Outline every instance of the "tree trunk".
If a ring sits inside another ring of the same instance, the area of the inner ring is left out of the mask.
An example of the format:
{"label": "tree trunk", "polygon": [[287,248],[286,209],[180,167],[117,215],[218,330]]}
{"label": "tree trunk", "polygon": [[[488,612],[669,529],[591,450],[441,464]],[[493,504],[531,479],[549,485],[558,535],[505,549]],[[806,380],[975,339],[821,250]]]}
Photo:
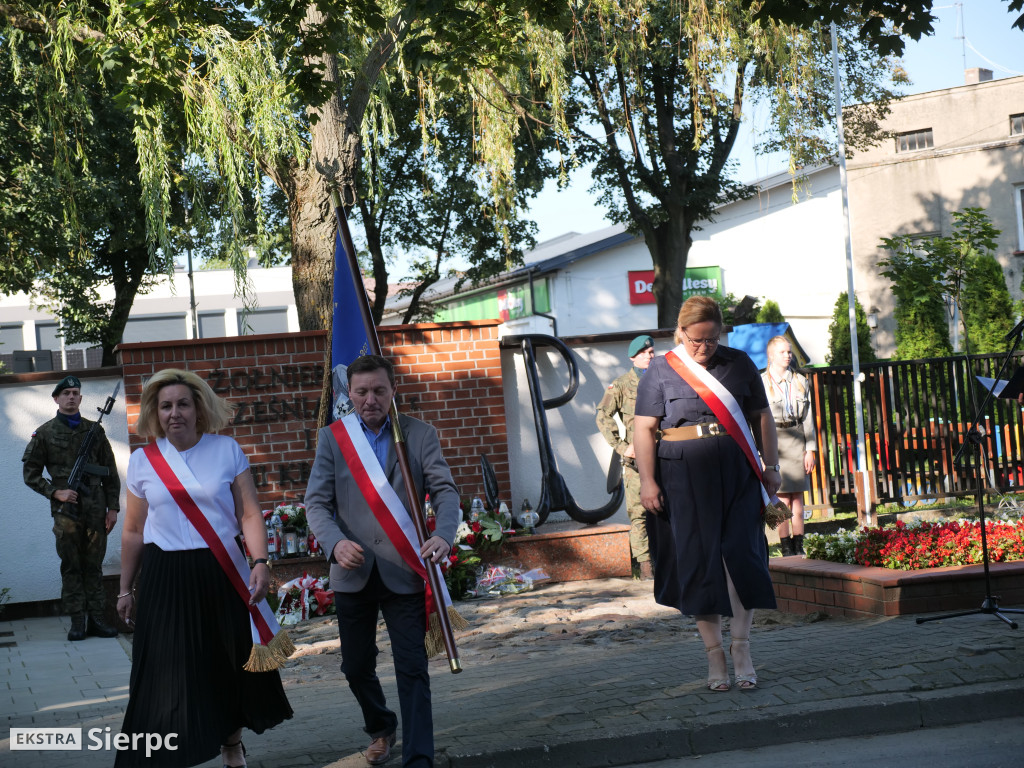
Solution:
{"label": "tree trunk", "polygon": [[288,197],[292,240],[292,268],[293,288],[301,330],[329,330],[331,326],[333,297],[333,271],[336,225],[333,215],[328,182],[310,162],[294,169],[291,180],[292,194]]}
{"label": "tree trunk", "polygon": [[150,263],[148,247],[144,244],[139,246],[115,253],[110,257],[112,280],[114,286],[115,294],[109,317],[101,338],[102,358],[101,365],[106,366],[118,365],[114,350],[121,340],[137,295],[147,272]]}
{"label": "tree trunk", "polygon": [[[333,273],[336,225],[331,197],[332,189],[337,189],[346,208],[354,203],[356,173],[360,160],[360,125],[365,105],[362,101],[354,112],[345,106],[339,91],[337,58],[332,55],[322,55],[315,63],[327,82],[333,85],[331,98],[321,107],[308,110],[311,118],[311,151],[307,162],[292,164],[284,181],[288,198],[292,238],[292,264],[293,288],[301,330],[331,330],[333,296]],[[314,28],[324,23],[324,15],[311,4],[306,10],[305,25]]]}
{"label": "tree trunk", "polygon": [[657,320],[659,328],[676,328],[678,313],[682,303],[682,287],[689,251],[692,244],[692,226],[688,217],[683,211],[672,211],[666,221],[652,227],[646,227],[643,231],[654,267],[654,282],[653,289],[657,304]]}

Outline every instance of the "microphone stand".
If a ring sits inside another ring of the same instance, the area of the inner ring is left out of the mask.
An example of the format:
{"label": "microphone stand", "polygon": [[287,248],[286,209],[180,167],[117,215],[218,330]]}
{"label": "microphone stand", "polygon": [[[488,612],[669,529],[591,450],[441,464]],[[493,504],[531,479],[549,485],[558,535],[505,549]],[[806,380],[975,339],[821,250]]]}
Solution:
{"label": "microphone stand", "polygon": [[[983,442],[985,434],[981,427],[981,420],[994,395],[994,389],[1017,350],[1024,333],[1024,319],[1007,335],[1006,340],[1013,338],[1014,340],[982,402],[976,409],[973,422],[967,434],[967,438],[961,445],[954,457],[954,463],[960,466],[966,466],[966,448],[971,445],[975,460],[976,494],[980,524],[985,587],[985,596],[980,608],[915,619],[917,624],[938,620],[980,614],[992,615],[1009,625],[1013,630],[1018,628],[1018,623],[1007,617],[1004,613],[1024,614],[1024,609],[1000,609],[998,596],[992,594],[984,500],[984,451]],[[970,360],[965,357],[972,400],[976,402],[974,395],[974,377],[970,367]]]}

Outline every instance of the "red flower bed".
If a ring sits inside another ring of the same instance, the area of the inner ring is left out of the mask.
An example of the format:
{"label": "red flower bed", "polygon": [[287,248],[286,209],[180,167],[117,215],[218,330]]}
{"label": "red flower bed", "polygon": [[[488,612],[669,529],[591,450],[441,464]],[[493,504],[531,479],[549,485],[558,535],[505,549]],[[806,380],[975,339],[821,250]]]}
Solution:
{"label": "red flower bed", "polygon": [[[858,564],[905,570],[955,565],[982,563],[981,529],[980,522],[952,521],[941,523],[922,523],[911,527],[902,522],[897,522],[891,527],[862,530],[863,540],[855,547],[855,559]],[[990,562],[1004,562],[1024,559],[1024,522],[986,521],[986,533]]]}

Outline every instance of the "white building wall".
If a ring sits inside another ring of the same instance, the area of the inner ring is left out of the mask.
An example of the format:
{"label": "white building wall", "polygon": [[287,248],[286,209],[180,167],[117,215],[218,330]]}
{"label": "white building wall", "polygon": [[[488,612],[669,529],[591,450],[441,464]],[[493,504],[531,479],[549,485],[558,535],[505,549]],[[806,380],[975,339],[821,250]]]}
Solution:
{"label": "white building wall", "polygon": [[[176,315],[181,317],[180,338],[192,338],[191,299],[188,275],[183,271],[176,271],[171,278],[163,278],[152,292],[136,295],[130,318]],[[234,273],[228,269],[216,270],[201,270],[193,273],[198,313],[225,312],[225,336],[238,335],[238,315],[245,305],[245,299],[235,295]],[[296,332],[300,329],[293,291],[290,267],[258,268],[248,270],[249,291],[256,308],[286,308],[287,326],[281,331]],[[36,350],[35,323],[55,321],[44,309],[34,306],[29,296],[25,294],[0,295],[0,324],[22,323],[23,350]],[[100,301],[111,301],[114,297],[113,288],[108,286],[99,291]],[[13,350],[4,349],[5,354]]]}
{"label": "white building wall", "polygon": [[[598,431],[596,424],[596,407],[608,385],[628,368],[627,341],[572,347],[579,369],[579,388],[575,397],[565,405],[545,411],[557,468],[574,500],[585,509],[596,509],[604,505],[610,497],[606,490],[607,472],[613,451]],[[520,350],[502,349],[502,367],[510,468],[511,497],[517,513],[525,497],[536,508],[541,492],[541,471],[538,441],[523,357]],[[569,383],[568,371],[560,354],[551,346],[536,349],[537,362],[543,399],[551,399],[564,393]],[[603,522],[608,523],[629,524],[624,501],[615,514]],[[557,522],[571,519],[563,512],[550,514],[549,521]],[[659,344],[659,352],[668,351],[668,342]]]}
{"label": "white building wall", "polygon": [[638,239],[582,259],[555,273],[549,275],[552,312],[558,318],[558,332],[560,336],[586,335],[651,329],[657,327],[657,313],[655,304],[631,305],[629,297],[628,271],[652,269],[651,257],[644,240]]}
{"label": "white building wall", "polygon": [[[0,451],[0,476],[6,478],[4,503],[0,508],[0,520],[4,534],[0,539],[0,587],[10,588],[10,602],[29,602],[59,599],[61,590],[60,562],[56,552],[49,501],[26,486],[23,481],[22,455],[35,428],[56,416],[56,407],[51,395],[55,383],[52,379],[38,384],[24,383],[0,385],[0,442],[5,448]],[[103,426],[114,452],[121,481],[121,509],[125,507],[125,475],[129,456],[127,419],[123,396],[119,396],[110,414],[103,417]],[[120,377],[83,378],[83,400],[81,411],[87,418],[95,419]],[[121,527],[124,515],[123,511],[108,541],[104,564],[104,573],[119,573]]]}
{"label": "white building wall", "polygon": [[738,298],[748,295],[776,302],[813,364],[825,363],[829,339],[828,329],[836,300],[847,287],[845,244],[838,168],[830,167],[812,173],[799,189],[798,200],[793,202],[794,189],[788,174],[781,174],[763,183],[761,192],[749,199],[720,207],[714,222],[702,222],[700,231],[694,233],[687,267],[716,266],[723,268],[724,293],[732,293]]}

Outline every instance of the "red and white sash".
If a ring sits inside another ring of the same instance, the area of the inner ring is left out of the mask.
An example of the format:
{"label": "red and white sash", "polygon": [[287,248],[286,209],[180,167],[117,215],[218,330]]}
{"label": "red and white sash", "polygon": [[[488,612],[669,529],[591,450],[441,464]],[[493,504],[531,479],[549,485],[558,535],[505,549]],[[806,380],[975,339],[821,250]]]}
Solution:
{"label": "red and white sash", "polygon": [[719,422],[740,447],[759,482],[763,502],[765,506],[778,502],[777,496],[769,496],[764,485],[763,472],[754,440],[745,416],[735,398],[724,385],[691,357],[684,345],[680,344],[665,355],[666,361],[678,375],[697,392],[698,396],[709,406]]}
{"label": "red and white sash", "polygon": [[[356,414],[350,413],[342,419],[331,424],[330,429],[357,485],[378,522],[406,564],[425,581],[428,624],[430,614],[436,607],[426,569],[427,565],[419,554],[421,543],[411,516],[389,481],[362,429]],[[437,569],[437,578],[446,612],[452,603],[439,565],[432,563],[428,566]]]}
{"label": "red and white sash", "polygon": [[[233,540],[222,541],[209,521],[204,509],[211,515],[217,514],[215,504],[181,457],[164,437],[145,446],[144,452],[154,470],[193,527],[203,539],[215,557],[250,614],[250,624],[255,655],[250,657],[251,662],[255,657],[258,646],[268,647],[281,630],[265,598],[256,605],[249,605],[251,595],[249,588],[250,569],[243,553]],[[266,671],[258,667],[267,666],[262,662],[252,671]],[[286,646],[291,644],[289,640],[282,638]]]}

